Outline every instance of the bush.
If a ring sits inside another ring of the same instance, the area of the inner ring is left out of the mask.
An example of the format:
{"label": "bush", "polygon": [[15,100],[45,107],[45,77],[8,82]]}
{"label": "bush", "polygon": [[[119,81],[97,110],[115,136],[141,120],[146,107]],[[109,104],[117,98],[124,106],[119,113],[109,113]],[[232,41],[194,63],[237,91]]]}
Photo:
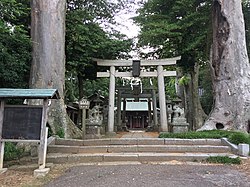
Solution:
{"label": "bush", "polygon": [[209,157],[205,160],[208,162],[211,163],[215,163],[230,164],[241,164],[241,159],[239,157],[235,158],[231,158],[227,156],[215,156],[213,157]]}
{"label": "bush", "polygon": [[250,136],[248,134],[237,132],[238,133],[231,134],[228,138],[229,141],[233,143],[239,145],[237,144],[243,143],[250,144]]}
{"label": "bush", "polygon": [[159,136],[159,138],[172,138],[191,139],[205,139],[210,138],[217,139],[224,138],[228,138],[230,142],[235,144],[244,143],[250,144],[250,137],[248,134],[241,132],[232,131],[218,130],[211,130],[207,131],[193,131],[182,133],[161,133]]}
{"label": "bush", "polygon": [[216,130],[211,130],[209,131],[193,131],[182,133],[162,133],[158,136],[161,138],[175,138],[192,139],[209,138],[213,138],[218,139],[224,137],[230,137],[228,136],[232,133],[228,131]]}
{"label": "bush", "polygon": [[24,150],[19,148],[17,148],[15,144],[10,142],[6,142],[5,144],[4,155],[4,160],[7,161],[11,160],[18,159],[21,157],[24,152]]}

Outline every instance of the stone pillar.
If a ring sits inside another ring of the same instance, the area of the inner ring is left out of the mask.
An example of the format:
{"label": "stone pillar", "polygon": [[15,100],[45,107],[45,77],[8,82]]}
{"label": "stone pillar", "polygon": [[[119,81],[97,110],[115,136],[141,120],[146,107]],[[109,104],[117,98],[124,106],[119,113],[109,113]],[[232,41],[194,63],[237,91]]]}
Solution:
{"label": "stone pillar", "polygon": [[120,130],[122,125],[121,122],[121,90],[118,90],[117,106],[117,125]]}
{"label": "stone pillar", "polygon": [[81,119],[82,125],[82,139],[84,140],[86,137],[86,109],[82,109],[82,121]]}
{"label": "stone pillar", "polygon": [[158,125],[157,110],[157,105],[156,94],[154,89],[152,89],[152,95],[153,109],[153,117],[154,125],[157,126]]}
{"label": "stone pillar", "polygon": [[152,124],[151,109],[152,111],[151,106],[151,100],[149,97],[148,102],[148,125],[151,126]]}
{"label": "stone pillar", "polygon": [[2,132],[3,126],[4,110],[4,100],[0,100],[0,172],[3,171],[3,167],[4,151],[4,144],[5,144],[2,140]]}
{"label": "stone pillar", "polygon": [[122,118],[122,122],[125,123],[127,122],[125,121],[126,115],[126,98],[123,98],[123,107]]}
{"label": "stone pillar", "polygon": [[163,67],[164,66],[160,65],[157,67],[158,81],[158,87],[159,97],[160,113],[160,122],[161,128],[160,130],[164,132],[168,132],[167,114],[166,109],[166,104],[165,93],[164,76]]}
{"label": "stone pillar", "polygon": [[115,96],[115,66],[111,66],[110,69],[110,77],[109,94],[109,103],[108,120],[108,133],[113,133],[114,131],[114,112]]}

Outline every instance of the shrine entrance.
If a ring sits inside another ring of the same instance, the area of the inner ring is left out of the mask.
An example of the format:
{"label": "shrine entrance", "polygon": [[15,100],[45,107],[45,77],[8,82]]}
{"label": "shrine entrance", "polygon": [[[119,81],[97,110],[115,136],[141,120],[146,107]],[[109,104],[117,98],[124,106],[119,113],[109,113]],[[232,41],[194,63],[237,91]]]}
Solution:
{"label": "shrine entrance", "polygon": [[127,121],[126,126],[129,130],[142,129],[146,129],[148,126],[148,113],[143,111],[140,111],[136,112],[127,112],[127,116],[126,114]]}
{"label": "shrine entrance", "polygon": [[[151,125],[159,127],[159,130],[162,131],[168,132],[168,125],[166,105],[164,77],[167,76],[176,76],[176,71],[168,71],[164,70],[164,66],[169,65],[175,65],[177,60],[181,60],[181,57],[175,57],[177,58],[172,58],[156,60],[110,60],[94,59],[97,63],[98,66],[110,66],[110,72],[97,72],[97,77],[110,77],[109,94],[109,99],[108,122],[108,133],[114,133],[115,125],[115,97],[116,90],[118,90],[117,97],[117,122],[116,120],[117,130],[122,129],[125,127],[131,129],[142,129],[147,128]],[[157,77],[158,87],[158,93],[159,107],[160,119],[158,124],[156,101],[156,97],[155,88],[148,88],[147,92],[143,92],[141,87],[140,78],[144,77]],[[147,99],[147,108],[144,112],[139,110],[129,111],[126,106],[128,98],[134,98],[137,103],[140,98]],[[131,84],[133,93],[126,92],[124,88],[115,88],[115,77],[125,77],[130,78],[136,82],[131,82]],[[116,70],[116,67],[132,67],[132,71],[120,72]],[[156,67],[157,71],[153,71],[147,70],[153,68],[151,67]]]}
{"label": "shrine entrance", "polygon": [[[135,129],[145,130],[149,128],[153,129],[153,125],[155,130],[158,123],[156,103],[156,100],[155,89],[151,88],[145,88],[142,90],[140,90],[141,85],[137,85],[133,87],[133,90],[131,90],[131,87],[127,87],[125,86],[116,88],[118,92],[117,97],[117,115],[116,117],[118,126],[118,130],[126,129],[127,130],[137,130]],[[136,89],[140,88],[139,91]]]}

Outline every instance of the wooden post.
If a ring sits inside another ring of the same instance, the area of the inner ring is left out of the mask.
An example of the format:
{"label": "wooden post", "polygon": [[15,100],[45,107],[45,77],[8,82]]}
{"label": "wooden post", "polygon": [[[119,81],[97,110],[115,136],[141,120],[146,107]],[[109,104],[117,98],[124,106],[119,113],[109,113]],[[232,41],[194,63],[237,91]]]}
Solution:
{"label": "wooden post", "polygon": [[41,169],[45,168],[46,156],[47,155],[43,153],[46,153],[46,148],[47,150],[46,143],[47,139],[46,132],[47,114],[48,108],[48,99],[44,99],[43,102],[42,118],[41,125],[41,126],[40,143],[38,157],[38,161],[39,169]]}
{"label": "wooden post", "polygon": [[3,165],[4,153],[4,142],[2,140],[2,132],[3,126],[4,110],[4,102],[5,101],[1,100],[0,107],[0,170],[3,169]]}
{"label": "wooden post", "polygon": [[47,147],[47,143],[48,131],[48,127],[46,127],[45,137],[47,138],[44,139],[44,143],[43,158],[43,164],[39,166],[39,169],[44,169],[46,166],[46,161]]}
{"label": "wooden post", "polygon": [[109,133],[113,133],[114,131],[114,112],[115,96],[115,66],[111,66],[110,69],[110,77],[109,94],[109,107],[108,124],[108,131]]}
{"label": "wooden post", "polygon": [[160,119],[161,131],[166,132],[168,132],[168,124],[167,119],[166,104],[165,93],[164,76],[164,72],[162,64],[157,67],[158,79],[158,83],[159,97],[160,113]]}
{"label": "wooden post", "polygon": [[82,139],[84,140],[86,136],[86,110],[84,107],[82,110]]}

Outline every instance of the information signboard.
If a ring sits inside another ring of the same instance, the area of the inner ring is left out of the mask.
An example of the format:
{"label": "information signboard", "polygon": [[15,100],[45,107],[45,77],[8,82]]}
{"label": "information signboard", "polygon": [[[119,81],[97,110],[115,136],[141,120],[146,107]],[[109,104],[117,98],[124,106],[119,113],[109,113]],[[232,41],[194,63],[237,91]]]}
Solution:
{"label": "information signboard", "polygon": [[41,127],[42,117],[42,110],[43,110],[42,106],[5,106],[4,111],[3,125],[2,134],[2,138],[5,139],[11,139],[36,140],[40,140]]}

